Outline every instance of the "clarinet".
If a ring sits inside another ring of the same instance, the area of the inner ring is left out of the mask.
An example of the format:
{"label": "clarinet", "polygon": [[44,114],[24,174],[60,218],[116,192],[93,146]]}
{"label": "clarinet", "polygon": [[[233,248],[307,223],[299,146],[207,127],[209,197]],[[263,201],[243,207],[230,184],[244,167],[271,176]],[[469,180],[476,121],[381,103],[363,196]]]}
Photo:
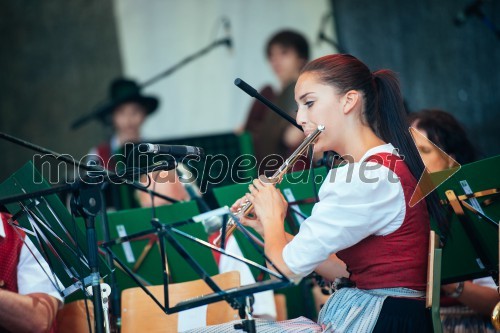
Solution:
{"label": "clarinet", "polygon": [[[309,147],[315,143],[319,135],[323,132],[325,128],[323,125],[319,125],[315,131],[307,136],[301,144],[279,168],[270,178],[263,175],[259,176],[259,180],[264,183],[276,185],[280,183],[283,177],[292,167],[301,155],[306,155]],[[235,215],[239,218],[248,215],[253,208],[253,204],[247,200],[245,200],[238,209]],[[237,227],[237,225],[233,218],[230,218],[227,223],[226,228],[226,238],[230,236],[234,232]],[[218,236],[214,241],[214,245],[220,247],[222,235],[222,227]],[[259,245],[263,246],[262,242],[256,238],[252,237]]]}

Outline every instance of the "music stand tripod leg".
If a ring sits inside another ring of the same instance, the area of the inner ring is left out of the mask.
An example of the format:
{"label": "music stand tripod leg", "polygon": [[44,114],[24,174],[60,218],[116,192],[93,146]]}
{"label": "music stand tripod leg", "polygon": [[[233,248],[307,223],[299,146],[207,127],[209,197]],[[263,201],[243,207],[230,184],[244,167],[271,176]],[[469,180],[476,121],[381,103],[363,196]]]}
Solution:
{"label": "music stand tripod leg", "polygon": [[253,317],[253,307],[254,299],[253,295],[244,297],[244,302],[239,303],[241,304],[239,310],[239,314],[242,321],[240,324],[235,324],[234,327],[237,330],[241,329],[245,332],[252,333],[256,333],[256,328],[255,321]]}
{"label": "music stand tripod leg", "polygon": [[[111,288],[108,284],[104,283],[101,283],[100,286],[101,297],[104,316],[104,324],[106,332],[106,333],[110,333],[111,329],[109,318],[109,297],[111,293]],[[90,286],[85,289],[89,293],[87,294],[93,295],[93,290],[92,286]]]}

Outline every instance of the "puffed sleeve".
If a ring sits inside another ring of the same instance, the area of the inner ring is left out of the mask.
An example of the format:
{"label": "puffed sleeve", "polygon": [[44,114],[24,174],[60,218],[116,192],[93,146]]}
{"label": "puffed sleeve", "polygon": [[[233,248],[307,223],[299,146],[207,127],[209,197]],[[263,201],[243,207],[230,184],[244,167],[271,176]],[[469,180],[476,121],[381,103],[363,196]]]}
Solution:
{"label": "puffed sleeve", "polygon": [[54,285],[55,283],[59,288],[64,289],[63,285],[61,283],[57,278],[51,282],[49,278],[51,271],[47,263],[30,239],[26,236],[25,243],[21,249],[20,258],[17,269],[18,277],[18,289],[19,294],[26,295],[33,293],[44,293],[53,296],[59,301],[61,306],[64,302],[64,300]]}
{"label": "puffed sleeve", "polygon": [[293,273],[301,275],[307,275],[332,254],[354,245],[363,239],[371,235],[386,235],[398,229],[404,220],[406,206],[403,189],[396,175],[388,168],[379,164],[377,167],[373,161],[368,163],[353,163],[340,168],[331,170],[321,188],[319,193],[320,201],[314,206],[311,216],[303,222],[298,233],[291,242],[286,245],[283,251],[283,259]]}

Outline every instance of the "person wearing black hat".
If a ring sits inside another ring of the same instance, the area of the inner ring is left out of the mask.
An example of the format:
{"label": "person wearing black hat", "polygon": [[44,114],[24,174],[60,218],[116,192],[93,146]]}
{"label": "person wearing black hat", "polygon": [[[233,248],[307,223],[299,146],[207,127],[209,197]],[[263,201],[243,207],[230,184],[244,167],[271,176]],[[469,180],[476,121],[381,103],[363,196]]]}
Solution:
{"label": "person wearing black hat", "polygon": [[158,108],[159,102],[156,97],[142,95],[139,87],[136,82],[128,79],[119,78],[112,82],[110,90],[110,101],[101,110],[102,114],[101,117],[107,123],[112,125],[115,131],[115,135],[121,146],[127,142],[138,142],[140,139],[140,128],[147,116],[154,112]]}
{"label": "person wearing black hat", "polygon": [[[115,154],[123,153],[123,147],[128,143],[137,143],[141,141],[141,127],[147,116],[154,112],[158,108],[159,102],[156,97],[143,95],[138,84],[134,80],[119,78],[113,81],[110,87],[110,100],[99,109],[97,115],[105,124],[113,126],[113,134],[110,140],[102,143],[91,150],[90,155],[96,156],[107,169],[114,170],[116,166],[116,159],[111,157]],[[151,174],[151,188],[160,193],[177,200],[188,200],[189,196],[183,186],[179,181],[175,172],[162,171]],[[111,191],[111,198],[108,197],[109,204],[117,209],[130,208],[138,205],[133,203],[126,204],[122,202],[137,199],[139,205],[144,207],[152,204],[150,195],[143,192],[137,192],[132,198],[117,191]],[[166,200],[155,198],[155,205],[168,204]],[[145,176],[141,181],[145,182]]]}

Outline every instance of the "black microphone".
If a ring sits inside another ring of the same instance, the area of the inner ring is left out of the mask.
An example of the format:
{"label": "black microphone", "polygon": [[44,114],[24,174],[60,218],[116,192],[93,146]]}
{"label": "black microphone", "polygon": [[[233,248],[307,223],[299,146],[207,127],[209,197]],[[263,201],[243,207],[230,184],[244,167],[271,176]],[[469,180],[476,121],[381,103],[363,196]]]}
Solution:
{"label": "black microphone", "polygon": [[231,26],[230,21],[228,18],[224,17],[222,20],[226,37],[225,37],[224,41],[230,52],[234,51],[233,50],[233,44],[231,36]]}
{"label": "black microphone", "polygon": [[255,88],[254,88],[246,83],[246,82],[239,78],[236,78],[234,82],[235,85],[245,92],[250,96],[255,98],[256,96],[260,95]]}
{"label": "black microphone", "polygon": [[328,21],[332,14],[330,13],[328,13],[324,15],[321,20],[320,26],[317,37],[317,43],[318,47],[321,43],[321,42],[325,40],[326,36],[324,32],[325,28],[326,25]]}
{"label": "black microphone", "polygon": [[236,78],[234,82],[235,85],[246,93],[250,96],[255,98],[268,107],[273,111],[283,118],[289,122],[294,126],[303,132],[302,126],[298,125],[296,121],[284,111],[270,101],[259,93],[258,93],[256,89],[246,83],[246,82],[239,78]]}
{"label": "black microphone", "polygon": [[171,155],[175,157],[188,157],[186,156],[204,157],[205,155],[203,149],[199,147],[179,145],[167,145],[159,144],[143,143],[139,145],[138,149],[140,153],[162,154],[166,154]]}

